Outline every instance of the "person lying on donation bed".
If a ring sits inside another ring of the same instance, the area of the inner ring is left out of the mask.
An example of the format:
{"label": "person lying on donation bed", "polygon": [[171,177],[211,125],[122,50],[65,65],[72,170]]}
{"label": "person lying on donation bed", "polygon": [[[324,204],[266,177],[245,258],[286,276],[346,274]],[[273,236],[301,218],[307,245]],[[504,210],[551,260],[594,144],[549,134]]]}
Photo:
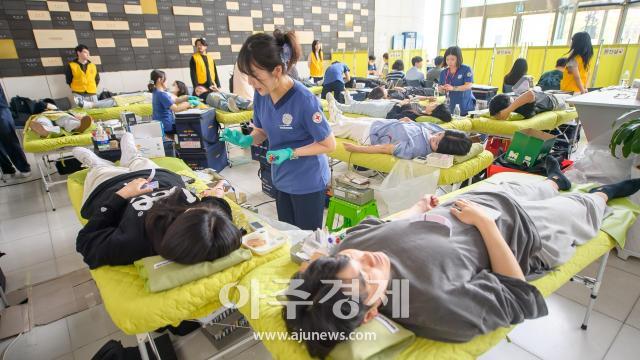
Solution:
{"label": "person lying on donation bed", "polygon": [[393,155],[402,159],[411,159],[425,156],[433,152],[455,155],[466,155],[470,150],[472,143],[466,134],[451,130],[445,130],[436,124],[428,123],[416,123],[407,118],[402,119],[366,118],[351,118],[343,116],[341,112],[330,103],[329,110],[330,117],[329,122],[336,137],[349,139],[357,142],[361,145],[343,143],[345,150],[356,153],[383,154]]}
{"label": "person lying on donation bed", "polygon": [[434,89],[428,88],[408,86],[402,87],[395,87],[391,89],[387,89],[383,86],[379,86],[372,89],[367,96],[367,99],[373,100],[382,99],[386,99],[405,100],[409,99],[414,100],[426,100],[434,96]]}
{"label": "person lying on donation bed", "polygon": [[224,194],[223,184],[219,183],[213,188],[201,194],[200,200],[186,188],[180,175],[159,167],[155,163],[139,154],[131,134],[127,132],[120,141],[122,155],[119,166],[100,158],[88,149],[79,147],[73,148],[73,155],[89,170],[84,184],[83,201],[81,216],[89,221],[77,235],[76,248],[91,269],[106,265],[128,265],[141,258],[156,255],[184,264],[192,264],[224,257],[240,247],[242,232],[234,225],[230,205],[222,198]]}
{"label": "person lying on donation bed", "polygon": [[330,108],[333,107],[344,113],[359,114],[375,118],[398,119],[407,118],[414,121],[421,116],[429,116],[434,117],[444,122],[449,122],[452,118],[451,114],[445,104],[430,103],[424,106],[417,103],[413,103],[409,100],[398,101],[393,100],[351,101],[347,101],[348,105],[339,103],[328,93],[327,100]]}
{"label": "person lying on donation bed", "polygon": [[493,97],[489,103],[489,114],[499,120],[507,120],[512,112],[520,114],[527,119],[532,117],[537,114],[550,111],[565,110],[568,106],[564,100],[572,96],[568,94],[550,94],[535,90],[529,90],[515,98],[505,94],[499,94]]}
{"label": "person lying on donation bed", "polygon": [[208,106],[228,112],[234,112],[234,113],[253,109],[253,104],[252,100],[246,99],[238,95],[222,91],[218,89],[214,90],[210,90],[199,85],[194,91],[195,95],[204,101]]}
{"label": "person lying on donation bed", "polygon": [[[640,178],[595,188],[589,193],[574,193],[560,194],[557,190],[567,190],[571,184],[562,174],[556,160],[546,160],[551,178],[532,183],[516,183],[488,184],[440,204],[435,196],[427,195],[398,219],[390,222],[370,217],[348,231],[343,241],[326,256],[315,255],[314,260],[294,275],[287,296],[283,316],[289,332],[340,333],[346,337],[359,326],[371,320],[379,313],[391,318],[420,337],[447,342],[466,342],[478,335],[549,314],[544,298],[537,288],[526,281],[566,262],[575,254],[576,248],[596,236],[604,218],[608,200],[631,195],[640,189]],[[340,341],[305,336],[307,348],[312,356],[325,357]],[[499,212],[497,217],[490,215],[487,208]]]}
{"label": "person lying on donation bed", "polygon": [[81,134],[91,127],[93,120],[91,116],[87,115],[81,116],[58,110],[56,106],[50,103],[42,101],[35,102],[33,113],[39,115],[29,123],[29,129],[43,138],[54,136],[63,136],[62,129],[73,134]]}

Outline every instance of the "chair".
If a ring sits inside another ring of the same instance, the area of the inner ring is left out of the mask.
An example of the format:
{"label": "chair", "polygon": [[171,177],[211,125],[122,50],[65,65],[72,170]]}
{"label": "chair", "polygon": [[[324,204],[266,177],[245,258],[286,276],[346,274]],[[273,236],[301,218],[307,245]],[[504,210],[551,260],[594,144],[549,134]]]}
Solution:
{"label": "chair", "polygon": [[[379,216],[377,208],[377,204],[375,200],[372,200],[362,205],[355,204],[333,197],[331,197],[327,214],[325,225],[329,230],[331,232],[336,232],[342,229],[351,227],[356,225],[366,217],[369,216]],[[342,225],[334,228],[334,222],[336,215],[340,215],[343,219]]]}

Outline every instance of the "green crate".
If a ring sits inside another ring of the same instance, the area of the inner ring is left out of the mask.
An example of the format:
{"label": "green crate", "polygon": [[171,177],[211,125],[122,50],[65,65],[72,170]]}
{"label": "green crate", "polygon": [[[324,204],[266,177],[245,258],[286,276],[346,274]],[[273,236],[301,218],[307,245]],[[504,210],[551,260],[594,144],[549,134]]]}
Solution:
{"label": "green crate", "polygon": [[539,161],[547,156],[555,143],[556,137],[545,132],[533,129],[525,129],[515,133],[506,154],[506,160],[515,164],[530,167],[534,166]]}

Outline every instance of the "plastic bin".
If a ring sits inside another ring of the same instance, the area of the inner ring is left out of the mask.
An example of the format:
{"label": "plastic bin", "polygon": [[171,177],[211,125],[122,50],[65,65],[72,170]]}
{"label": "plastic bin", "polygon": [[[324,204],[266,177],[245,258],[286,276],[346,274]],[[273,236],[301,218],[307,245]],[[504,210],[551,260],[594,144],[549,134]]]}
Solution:
{"label": "plastic bin", "polygon": [[208,109],[206,110],[192,110],[185,113],[177,113],[175,117],[176,121],[175,128],[181,153],[193,152],[194,153],[202,152],[210,144],[219,143],[219,132],[220,126],[215,119],[215,109]]}

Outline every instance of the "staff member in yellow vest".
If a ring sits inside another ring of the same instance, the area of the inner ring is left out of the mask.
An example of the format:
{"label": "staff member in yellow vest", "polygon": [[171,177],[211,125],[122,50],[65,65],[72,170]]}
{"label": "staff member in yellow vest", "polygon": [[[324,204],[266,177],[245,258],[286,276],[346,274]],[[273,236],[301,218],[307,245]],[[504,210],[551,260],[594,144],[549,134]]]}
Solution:
{"label": "staff member in yellow vest", "polygon": [[75,101],[78,106],[83,107],[84,101],[93,102],[98,102],[97,91],[97,86],[100,80],[99,74],[96,65],[89,60],[90,54],[88,47],[85,45],[79,44],[75,49],[77,57],[72,61],[68,63],[65,70],[66,82],[70,87]]}
{"label": "staff member in yellow vest", "polygon": [[309,67],[310,71],[310,76],[315,83],[317,83],[323,79],[324,70],[323,67],[323,63],[324,57],[322,47],[322,43],[318,40],[314,40],[312,43],[312,49],[309,55],[308,62]]}
{"label": "staff member in yellow vest", "polygon": [[216,66],[212,56],[207,54],[207,43],[205,38],[200,38],[195,40],[195,46],[197,50],[193,55],[190,61],[190,71],[192,83],[194,89],[198,86],[203,86],[211,90],[216,91],[220,88],[220,84]]}

